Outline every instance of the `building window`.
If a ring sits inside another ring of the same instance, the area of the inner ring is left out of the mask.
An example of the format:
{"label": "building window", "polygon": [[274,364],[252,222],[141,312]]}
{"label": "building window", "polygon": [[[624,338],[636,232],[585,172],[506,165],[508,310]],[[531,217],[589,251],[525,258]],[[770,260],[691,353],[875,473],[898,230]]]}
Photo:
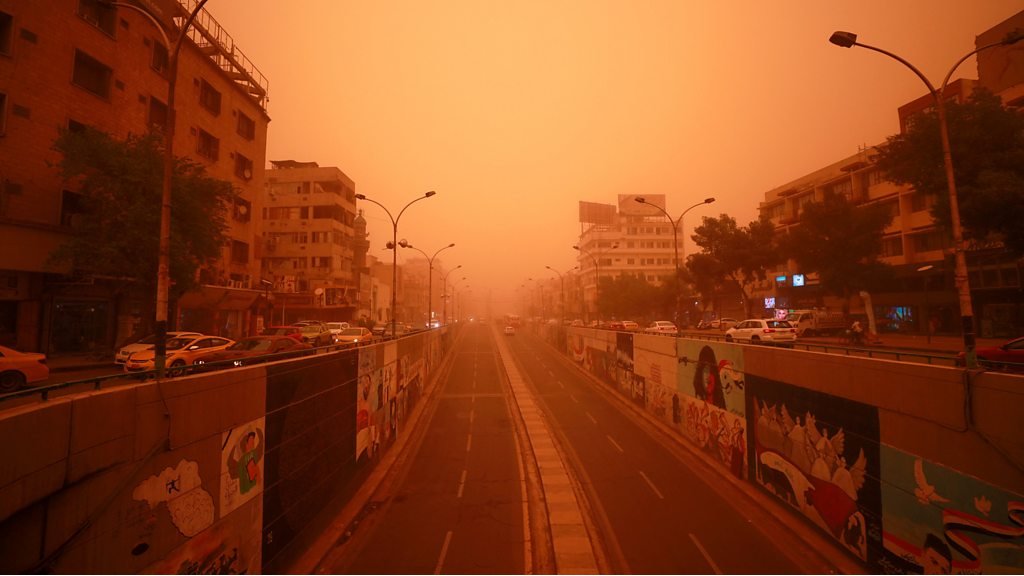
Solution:
{"label": "building window", "polygon": [[237,134],[249,140],[255,140],[255,135],[256,125],[253,119],[252,119],[245,114],[239,111],[236,129]]}
{"label": "building window", "polygon": [[7,100],[7,94],[0,92],[0,136],[6,135]]}
{"label": "building window", "polygon": [[894,257],[903,255],[903,246],[902,239],[899,235],[894,237],[883,238],[881,248],[881,257]]}
{"label": "building window", "polygon": [[331,268],[331,257],[327,256],[328,257],[313,257],[313,266],[319,268]]}
{"label": "building window", "polygon": [[889,216],[893,220],[899,218],[900,213],[898,201],[891,201],[883,204],[885,207]]}
{"label": "building window", "polygon": [[205,131],[200,129],[198,132],[197,153],[205,158],[216,161],[219,157],[219,140],[215,137]]}
{"label": "building window", "polygon": [[849,199],[852,195],[853,190],[852,181],[849,179],[844,179],[829,186],[829,190],[832,194],[845,196]]}
{"label": "building window", "polygon": [[109,97],[112,75],[112,69],[83,52],[76,50],[72,83],[92,93],[105,99]]}
{"label": "building window", "polygon": [[942,237],[939,232],[934,230],[912,236],[913,240],[914,251],[917,253],[937,250],[941,250],[943,247]]}
{"label": "building window", "polygon": [[920,192],[914,192],[911,197],[911,202],[912,212],[921,212],[929,209],[935,204],[935,199],[934,195]]}
{"label": "building window", "polygon": [[298,270],[307,268],[307,258],[291,258],[292,269]]}
{"label": "building window", "polygon": [[234,175],[239,178],[248,181],[253,177],[253,161],[236,152],[235,155],[235,160]]}
{"label": "building window", "polygon": [[166,130],[168,118],[168,112],[167,105],[163,102],[151,96],[149,102],[149,114],[148,123],[151,129],[154,128],[160,129],[161,131]]}
{"label": "building window", "polygon": [[200,84],[200,91],[199,102],[201,106],[215,116],[219,115],[221,110],[221,93],[215,89],[204,78]]}
{"label": "building window", "polygon": [[881,170],[877,169],[873,169],[867,172],[867,177],[868,185],[872,187],[882,184],[885,180],[884,179],[884,175]]}
{"label": "building window", "polygon": [[249,244],[237,240],[233,240],[231,248],[231,259],[233,263],[238,263],[243,264],[248,263],[249,257]]}
{"label": "building window", "polygon": [[78,15],[86,21],[98,28],[107,34],[113,36],[115,31],[116,15],[116,11],[111,7],[101,5],[99,0],[79,0],[78,11]]}
{"label": "building window", "polygon": [[13,33],[13,17],[9,14],[4,12],[0,12],[0,54],[10,54],[11,52]]}
{"label": "building window", "polygon": [[784,203],[777,203],[765,209],[764,213],[767,219],[774,219],[779,218],[783,216],[785,207]]}
{"label": "building window", "polygon": [[155,40],[152,43],[152,55],[150,64],[152,69],[161,74],[165,73],[169,64],[169,55],[167,47]]}
{"label": "building window", "polygon": [[62,195],[60,218],[60,225],[64,227],[73,227],[77,225],[78,216],[84,212],[84,197],[80,194],[67,190],[63,190]]}

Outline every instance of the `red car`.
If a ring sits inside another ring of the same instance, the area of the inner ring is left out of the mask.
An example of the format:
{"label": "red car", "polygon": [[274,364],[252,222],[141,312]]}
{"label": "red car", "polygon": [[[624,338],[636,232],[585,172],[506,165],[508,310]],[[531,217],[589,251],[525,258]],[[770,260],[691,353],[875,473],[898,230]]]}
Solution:
{"label": "red car", "polygon": [[[997,347],[976,348],[976,353],[980,366],[1013,372],[1024,372],[1024,336],[1009,341]],[[965,365],[964,352],[959,352],[956,362],[959,367]]]}
{"label": "red car", "polygon": [[301,328],[297,326],[271,326],[265,328],[261,334],[261,336],[286,336],[292,338],[301,343],[303,339]]}
{"label": "red car", "polygon": [[299,342],[289,336],[278,336],[257,336],[244,338],[225,349],[201,355],[195,359],[194,364],[198,366],[214,363],[222,363],[217,366],[223,368],[236,367],[270,361],[280,360],[290,356],[275,356],[289,352],[299,352],[313,349],[309,344]]}

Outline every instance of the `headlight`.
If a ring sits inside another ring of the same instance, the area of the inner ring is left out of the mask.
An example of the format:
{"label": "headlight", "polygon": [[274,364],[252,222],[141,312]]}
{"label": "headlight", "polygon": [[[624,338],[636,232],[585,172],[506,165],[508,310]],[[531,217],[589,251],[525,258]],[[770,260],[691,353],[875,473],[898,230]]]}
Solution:
{"label": "headlight", "polygon": [[233,363],[234,366],[239,367],[243,366],[243,362],[240,360],[235,360]]}
{"label": "headlight", "polygon": [[201,359],[197,359],[199,360],[195,360],[194,364],[198,365],[205,364],[205,361]]}

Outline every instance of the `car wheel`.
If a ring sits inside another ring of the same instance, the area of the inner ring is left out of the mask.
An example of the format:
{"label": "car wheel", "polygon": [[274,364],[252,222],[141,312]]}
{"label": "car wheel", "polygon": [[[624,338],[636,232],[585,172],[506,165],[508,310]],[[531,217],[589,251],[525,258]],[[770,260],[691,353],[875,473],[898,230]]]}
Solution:
{"label": "car wheel", "polygon": [[751,339],[751,343],[756,345],[761,344],[761,339],[757,336],[752,336]]}
{"label": "car wheel", "polygon": [[0,374],[0,393],[8,393],[16,391],[26,384],[26,379],[24,375],[19,372],[10,371]]}
{"label": "car wheel", "polygon": [[181,376],[186,373],[185,366],[185,362],[181,360],[176,360],[170,364],[167,372],[168,376],[173,377]]}

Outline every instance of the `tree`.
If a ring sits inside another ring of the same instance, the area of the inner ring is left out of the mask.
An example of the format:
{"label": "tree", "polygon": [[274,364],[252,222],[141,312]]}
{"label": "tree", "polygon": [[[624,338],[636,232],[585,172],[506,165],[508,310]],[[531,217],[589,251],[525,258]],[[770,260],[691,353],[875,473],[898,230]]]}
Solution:
{"label": "tree", "polygon": [[876,259],[881,252],[882,232],[892,219],[892,213],[882,204],[855,205],[842,194],[826,193],[823,201],[808,203],[801,211],[800,224],[780,239],[779,244],[783,253],[795,260],[804,271],[818,273],[822,290],[844,298],[844,313],[848,313],[849,297],[857,291],[871,288],[889,276],[889,266]]}
{"label": "tree", "polygon": [[709,254],[699,253],[687,257],[684,272],[688,281],[694,288],[701,298],[701,318],[706,313],[710,304],[717,303],[718,294],[722,287],[722,282],[726,273],[719,271],[719,262]]}
{"label": "tree", "polygon": [[600,308],[604,314],[619,319],[631,319],[644,317],[665,306],[665,297],[668,293],[661,287],[657,287],[647,282],[643,278],[628,274],[623,274],[615,278],[601,277]]}
{"label": "tree", "polygon": [[742,228],[737,226],[735,219],[725,214],[721,214],[718,219],[704,217],[702,224],[695,229],[692,238],[711,261],[702,263],[706,272],[714,273],[717,284],[723,284],[728,281],[736,285],[743,297],[744,307],[747,317],[751,316],[751,291],[753,283],[766,277],[767,271],[782,260],[774,244],[774,227],[771,222],[765,219],[751,222]]}
{"label": "tree", "polygon": [[[62,131],[53,146],[63,156],[56,166],[65,180],[76,184],[81,193],[81,216],[72,227],[71,237],[50,256],[52,263],[69,263],[75,273],[129,279],[145,294],[154,294],[157,274],[163,155],[160,134],[130,136],[122,141],[93,128],[77,131]],[[196,286],[198,268],[219,258],[222,247],[228,242],[226,212],[236,195],[230,183],[206,176],[204,167],[185,158],[176,158],[172,183],[172,204],[170,274],[173,288],[179,295]]]}
{"label": "tree", "polygon": [[[961,104],[951,101],[947,103],[947,123],[957,189],[957,196],[965,238],[983,242],[999,241],[1017,256],[1024,256],[1024,167],[1024,116],[1003,106],[999,98],[982,89],[977,89],[966,103]],[[939,226],[947,231],[951,231],[949,202],[937,116],[934,111],[918,114],[904,133],[891,136],[879,149],[878,167],[895,183],[911,185],[915,191],[934,197],[932,214]]]}

